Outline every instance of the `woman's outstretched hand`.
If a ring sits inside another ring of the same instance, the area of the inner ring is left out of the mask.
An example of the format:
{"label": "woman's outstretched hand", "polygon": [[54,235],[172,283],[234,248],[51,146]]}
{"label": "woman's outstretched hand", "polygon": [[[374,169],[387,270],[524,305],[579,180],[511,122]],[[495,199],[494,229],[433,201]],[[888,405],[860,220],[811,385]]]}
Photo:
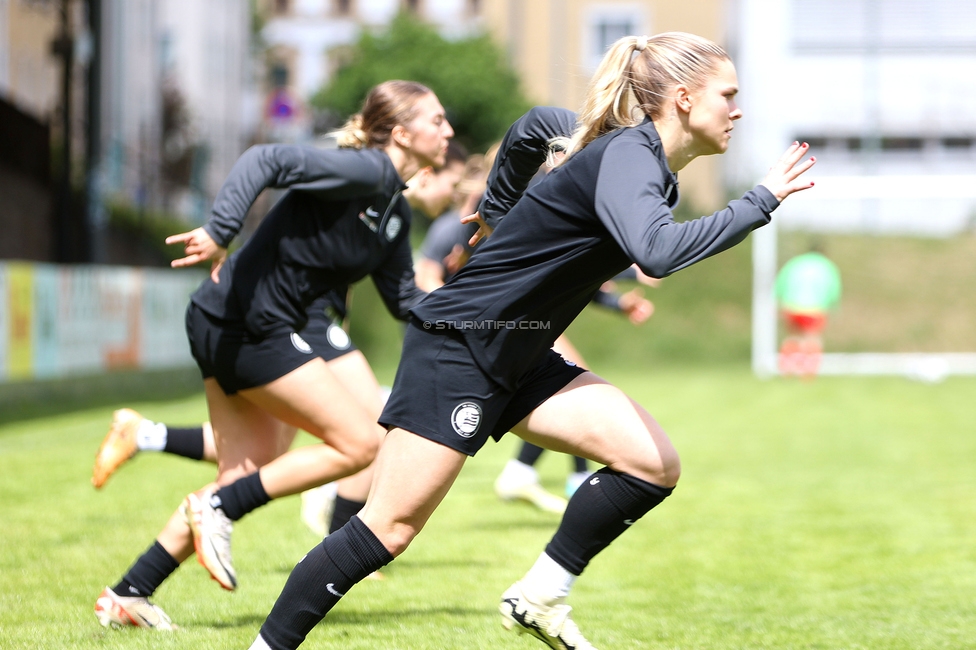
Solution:
{"label": "woman's outstretched hand", "polygon": [[801,175],[811,168],[817,160],[813,157],[800,161],[808,152],[809,147],[807,143],[794,142],[777,162],[771,168],[761,184],[765,187],[781,202],[792,193],[808,189],[814,186],[814,181],[800,179]]}
{"label": "woman's outstretched hand", "polygon": [[469,240],[469,246],[473,247],[483,238],[490,236],[493,230],[481,217],[478,211],[470,215],[465,216],[460,219],[463,224],[476,223],[478,224],[479,228]]}
{"label": "woman's outstretched hand", "polygon": [[217,245],[208,233],[202,228],[197,228],[191,231],[167,237],[165,241],[166,244],[183,244],[185,257],[171,261],[171,267],[176,268],[194,265],[208,260],[212,261],[211,278],[215,283],[219,283],[218,273],[227,256],[227,249]]}

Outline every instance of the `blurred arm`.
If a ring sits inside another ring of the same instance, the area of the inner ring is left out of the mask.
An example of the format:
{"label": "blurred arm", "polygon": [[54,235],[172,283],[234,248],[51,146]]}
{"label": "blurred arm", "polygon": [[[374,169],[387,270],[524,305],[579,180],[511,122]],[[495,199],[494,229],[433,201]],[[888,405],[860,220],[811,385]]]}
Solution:
{"label": "blurred arm", "polygon": [[555,137],[570,137],[576,125],[576,114],[569,110],[553,107],[537,107],[532,109],[513,124],[504,137],[487,182],[487,188],[477,212],[490,228],[496,228],[498,223],[511,209],[526,190],[532,178],[546,160],[550,149],[549,142]]}
{"label": "blurred arm", "polygon": [[203,227],[217,245],[225,249],[241,229],[248,210],[261,192],[267,188],[289,188],[311,190],[346,197],[378,190],[382,182],[382,168],[375,160],[358,150],[325,150],[305,146],[273,144],[252,146],[239,158],[216,196],[210,219]]}

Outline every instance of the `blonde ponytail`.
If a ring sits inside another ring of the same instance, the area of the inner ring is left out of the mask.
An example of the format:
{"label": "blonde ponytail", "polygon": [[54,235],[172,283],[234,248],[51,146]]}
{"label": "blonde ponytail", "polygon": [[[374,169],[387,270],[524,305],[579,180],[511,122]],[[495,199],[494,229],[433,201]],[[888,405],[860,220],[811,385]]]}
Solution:
{"label": "blonde ponytail", "polygon": [[619,39],[608,50],[590,84],[578,117],[579,125],[566,147],[568,157],[582,149],[599,136],[619,128],[636,125],[647,116],[655,119],[661,116],[665,102],[674,86],[684,84],[695,89],[701,87],[716,68],[719,61],[729,59],[727,53],[715,43],[701,37],[681,32],[670,32],[651,36],[629,36]]}
{"label": "blonde ponytail", "polygon": [[628,72],[634,54],[641,38],[646,45],[646,37],[628,36],[616,41],[606,53],[591,81],[582,106],[578,114],[578,126],[566,147],[567,157],[580,150],[596,138],[617,128],[634,125],[637,121],[632,114],[631,107],[634,101],[629,88]]}
{"label": "blonde ponytail", "polygon": [[367,146],[369,141],[367,134],[363,129],[363,119],[362,114],[358,113],[350,117],[349,119],[340,130],[334,132],[334,136],[339,148],[348,148],[361,149]]}

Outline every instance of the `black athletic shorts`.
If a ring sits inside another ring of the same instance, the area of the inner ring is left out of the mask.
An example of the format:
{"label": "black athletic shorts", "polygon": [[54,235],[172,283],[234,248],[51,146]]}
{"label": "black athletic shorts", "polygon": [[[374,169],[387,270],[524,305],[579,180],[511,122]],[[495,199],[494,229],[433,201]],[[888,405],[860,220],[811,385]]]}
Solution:
{"label": "black athletic shorts", "polygon": [[231,395],[241,390],[265,385],[300,367],[316,356],[330,362],[356,349],[345,332],[324,314],[311,314],[307,326],[300,334],[284,332],[257,339],[238,322],[221,320],[210,315],[191,302],[186,311],[186,327],[191,353],[200,368],[204,379],[214,377],[226,394]]}
{"label": "black athletic shorts", "polygon": [[351,340],[348,334],[338,323],[334,322],[324,313],[308,313],[309,319],[304,329],[301,330],[300,335],[312,348],[315,353],[326,361],[332,361],[357,349]]}
{"label": "black athletic shorts", "polygon": [[379,419],[380,424],[388,428],[399,427],[473,457],[490,437],[498,440],[536,408],[586,370],[568,361],[550,349],[532,369],[521,378],[515,391],[506,389],[486,375],[477,364],[461,334],[452,330],[433,332],[423,329],[416,320],[411,320],[405,334],[402,357],[397,371],[392,393]]}

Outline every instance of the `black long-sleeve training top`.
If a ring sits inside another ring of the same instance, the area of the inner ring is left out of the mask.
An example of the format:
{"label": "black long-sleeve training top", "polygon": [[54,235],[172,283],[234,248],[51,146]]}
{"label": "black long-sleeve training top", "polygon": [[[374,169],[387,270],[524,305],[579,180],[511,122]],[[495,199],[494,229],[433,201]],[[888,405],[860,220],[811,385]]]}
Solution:
{"label": "black long-sleeve training top", "polygon": [[300,331],[307,321],[307,308],[317,298],[370,275],[391,314],[405,320],[411,307],[425,295],[415,284],[408,233],[412,214],[402,192],[405,186],[387,154],[377,149],[351,150],[327,150],[295,145],[258,145],[247,150],[235,164],[215,200],[211,218],[204,227],[217,244],[226,247],[240,229],[249,207],[264,188],[288,188],[288,192],[277,202],[245,245],[227,258],[216,284],[208,278],[190,299],[208,314],[223,320],[243,322],[247,330],[260,337],[279,331]]}
{"label": "black long-sleeve training top", "polygon": [[659,135],[649,118],[638,126],[618,129],[591,142],[518,199],[516,188],[528,185],[515,167],[529,169],[524,157],[508,155],[519,150],[520,134],[535,143],[568,117],[561,109],[537,108],[520,118],[505,137],[511,149],[499,155],[486,202],[496,201],[496,214],[505,215],[492,235],[476,249],[466,267],[410,311],[432,331],[451,327],[461,331],[482,370],[505,387],[511,390],[594,296],[601,284],[634,263],[649,276],[662,278],[741,242],[752,230],[768,222],[779,201],[764,187],[758,186],[713,215],[682,223],[675,223],[670,210],[678,200],[676,176],[670,171]]}

